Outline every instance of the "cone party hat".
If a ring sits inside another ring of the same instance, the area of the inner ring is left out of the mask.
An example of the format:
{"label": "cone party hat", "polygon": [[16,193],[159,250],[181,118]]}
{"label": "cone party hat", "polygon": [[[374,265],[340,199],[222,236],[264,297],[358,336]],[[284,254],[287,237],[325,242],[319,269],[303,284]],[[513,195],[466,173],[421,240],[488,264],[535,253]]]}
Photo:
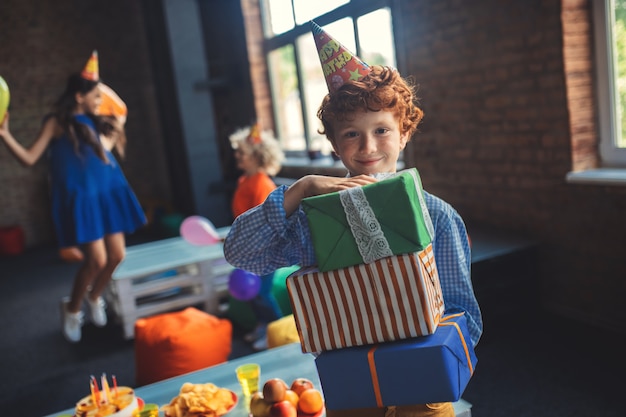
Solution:
{"label": "cone party hat", "polygon": [[256,123],[251,127],[250,132],[247,138],[247,142],[253,145],[260,144],[262,141],[259,125],[260,124]]}
{"label": "cone party hat", "polygon": [[311,21],[311,27],[325,79],[330,93],[336,92],[341,86],[350,81],[356,81],[362,78],[371,72],[371,68],[358,57],[348,50],[340,43],[332,37],[319,26],[315,22]]}
{"label": "cone party hat", "polygon": [[94,50],[81,73],[82,78],[93,81],[99,81],[99,74],[98,51]]}

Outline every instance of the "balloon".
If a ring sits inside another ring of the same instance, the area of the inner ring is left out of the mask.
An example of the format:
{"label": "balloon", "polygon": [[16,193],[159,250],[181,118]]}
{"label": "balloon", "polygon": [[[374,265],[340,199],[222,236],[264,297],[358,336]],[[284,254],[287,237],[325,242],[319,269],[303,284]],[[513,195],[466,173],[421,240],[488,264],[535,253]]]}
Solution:
{"label": "balloon", "polygon": [[84,256],[81,250],[77,247],[73,246],[74,247],[67,247],[59,249],[59,255],[61,259],[67,262],[80,262],[84,260]]}
{"label": "balloon", "polygon": [[0,123],[4,122],[4,118],[10,102],[10,93],[9,88],[5,80],[0,75]]}
{"label": "balloon", "polygon": [[126,105],[116,92],[106,85],[102,83],[99,86],[101,94],[101,102],[99,106],[96,110],[97,115],[122,117],[128,115],[128,110]]}
{"label": "balloon", "polygon": [[259,276],[247,271],[239,269],[234,269],[229,276],[228,288],[231,295],[235,298],[241,301],[247,301],[252,299],[258,295],[261,287],[261,280]]}
{"label": "balloon", "polygon": [[212,223],[207,219],[201,216],[189,216],[181,223],[180,230],[181,236],[188,242],[195,245],[211,245],[220,241],[220,238]]}

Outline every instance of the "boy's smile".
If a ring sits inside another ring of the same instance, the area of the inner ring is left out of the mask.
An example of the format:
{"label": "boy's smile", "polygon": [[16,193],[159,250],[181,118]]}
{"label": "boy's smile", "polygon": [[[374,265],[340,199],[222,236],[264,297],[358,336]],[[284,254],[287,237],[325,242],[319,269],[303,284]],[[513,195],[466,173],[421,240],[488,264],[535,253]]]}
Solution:
{"label": "boy's smile", "polygon": [[351,175],[372,174],[396,171],[396,164],[400,153],[406,146],[408,135],[400,133],[398,120],[394,113],[387,111],[357,111],[345,120],[336,122],[334,126],[334,137],[331,142],[335,151],[339,156]]}

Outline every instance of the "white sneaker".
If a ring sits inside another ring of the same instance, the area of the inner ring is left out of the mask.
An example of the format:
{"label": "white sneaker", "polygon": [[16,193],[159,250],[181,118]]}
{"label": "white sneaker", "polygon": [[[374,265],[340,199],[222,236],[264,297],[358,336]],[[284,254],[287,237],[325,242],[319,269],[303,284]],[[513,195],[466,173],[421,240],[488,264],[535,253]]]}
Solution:
{"label": "white sneaker", "polygon": [[107,322],[107,316],[105,310],[106,304],[103,298],[100,295],[94,302],[88,297],[86,297],[87,303],[89,307],[90,317],[93,324],[97,327],[102,327],[106,326]]}
{"label": "white sneaker", "polygon": [[61,301],[61,306],[62,328],[63,334],[66,339],[67,340],[72,343],[80,342],[82,336],[81,329],[83,322],[83,312],[72,313],[68,312],[67,307],[68,302],[69,304],[69,297],[64,297]]}

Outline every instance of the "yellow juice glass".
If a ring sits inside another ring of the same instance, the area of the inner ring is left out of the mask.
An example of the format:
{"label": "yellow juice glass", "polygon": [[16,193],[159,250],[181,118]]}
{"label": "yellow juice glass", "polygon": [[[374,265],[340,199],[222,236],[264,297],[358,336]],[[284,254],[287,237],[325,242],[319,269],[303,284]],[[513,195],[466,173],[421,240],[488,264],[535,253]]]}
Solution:
{"label": "yellow juice glass", "polygon": [[253,364],[251,363],[242,365],[236,368],[236,373],[238,380],[241,385],[243,393],[245,397],[250,397],[251,395],[259,390],[260,368],[259,364]]}

